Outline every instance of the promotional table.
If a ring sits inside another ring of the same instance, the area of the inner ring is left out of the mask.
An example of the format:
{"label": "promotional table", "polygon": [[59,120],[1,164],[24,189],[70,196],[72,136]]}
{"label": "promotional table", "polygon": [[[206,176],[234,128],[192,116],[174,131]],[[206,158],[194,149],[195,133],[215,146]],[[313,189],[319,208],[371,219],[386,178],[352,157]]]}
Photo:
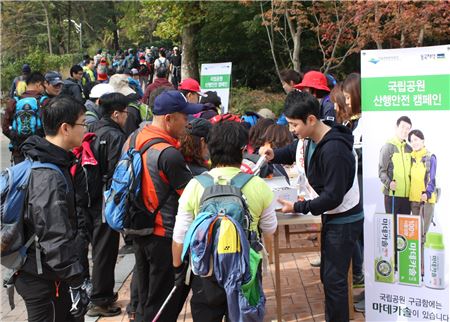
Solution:
{"label": "promotional table", "polygon": [[[278,228],[274,235],[273,257],[271,253],[271,245],[267,245],[270,253],[270,260],[274,259],[275,269],[275,288],[276,294],[277,320],[280,322],[282,321],[281,286],[280,265],[280,254],[316,252],[320,252],[320,242],[321,220],[320,216],[307,215],[287,214],[277,212]],[[292,247],[290,241],[290,235],[297,234],[310,234],[312,233],[317,233],[319,242],[317,246],[301,247]],[[353,319],[354,314],[353,310],[352,289],[352,273],[351,266],[350,264],[349,275],[349,281],[348,285],[349,295],[349,309],[350,319]],[[299,230],[293,231],[288,227],[292,225],[314,225],[318,228],[315,230]],[[280,248],[279,241],[279,235],[281,226],[285,229],[286,243],[286,248]]]}

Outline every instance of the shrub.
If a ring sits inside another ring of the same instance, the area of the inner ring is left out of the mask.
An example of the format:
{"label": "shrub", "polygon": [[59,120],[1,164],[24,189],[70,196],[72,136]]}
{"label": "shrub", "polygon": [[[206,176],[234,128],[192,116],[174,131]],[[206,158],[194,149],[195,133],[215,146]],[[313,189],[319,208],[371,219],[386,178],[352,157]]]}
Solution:
{"label": "shrub", "polygon": [[267,108],[273,111],[278,117],[282,112],[284,105],[285,94],[277,93],[272,93],[266,92],[262,90],[254,90],[244,87],[238,88],[231,88],[230,112],[238,114],[242,114],[246,111],[257,111],[263,108]]}
{"label": "shrub", "polygon": [[54,55],[50,55],[45,52],[36,50],[22,58],[8,58],[2,61],[1,72],[1,83],[0,87],[2,92],[8,92],[14,78],[21,74],[22,65],[26,63],[30,65],[32,70],[40,71],[43,73],[53,70],[58,71],[67,76],[67,72],[73,64],[77,63],[81,60],[80,56],[76,54]]}

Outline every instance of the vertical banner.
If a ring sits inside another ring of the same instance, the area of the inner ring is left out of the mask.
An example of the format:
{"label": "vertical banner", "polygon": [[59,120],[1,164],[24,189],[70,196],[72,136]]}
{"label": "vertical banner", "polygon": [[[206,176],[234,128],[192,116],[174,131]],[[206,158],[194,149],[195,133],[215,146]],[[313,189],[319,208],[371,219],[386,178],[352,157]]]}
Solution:
{"label": "vertical banner", "polygon": [[219,97],[221,98],[223,113],[227,113],[229,108],[229,101],[231,82],[231,73],[232,65],[231,61],[226,63],[202,64],[201,67],[201,88],[203,92],[210,91],[216,91]]}
{"label": "vertical banner", "polygon": [[363,133],[363,178],[365,218],[364,237],[365,290],[366,321],[449,321],[450,298],[449,293],[450,233],[450,45],[429,47],[383,50],[364,50],[361,54],[362,127]]}

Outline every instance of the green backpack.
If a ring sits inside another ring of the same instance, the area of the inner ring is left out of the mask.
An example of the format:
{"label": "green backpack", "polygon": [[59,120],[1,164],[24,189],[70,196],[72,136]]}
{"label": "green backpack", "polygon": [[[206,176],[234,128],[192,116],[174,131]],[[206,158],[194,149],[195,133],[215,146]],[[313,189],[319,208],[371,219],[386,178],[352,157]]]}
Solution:
{"label": "green backpack", "polygon": [[141,121],[151,121],[153,117],[153,114],[151,110],[148,105],[143,103],[137,102],[133,102],[128,105],[138,110],[141,118]]}

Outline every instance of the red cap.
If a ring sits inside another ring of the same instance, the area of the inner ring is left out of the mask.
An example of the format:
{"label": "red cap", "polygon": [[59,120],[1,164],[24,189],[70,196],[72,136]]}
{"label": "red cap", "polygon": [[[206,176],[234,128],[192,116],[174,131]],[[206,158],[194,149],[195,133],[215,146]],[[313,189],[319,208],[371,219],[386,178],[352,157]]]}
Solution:
{"label": "red cap", "polygon": [[294,85],[294,88],[302,90],[305,87],[313,88],[317,90],[322,90],[330,92],[327,81],[326,77],[323,73],[316,71],[310,71],[305,74],[303,79],[301,83],[299,84]]}
{"label": "red cap", "polygon": [[201,93],[201,89],[199,84],[195,79],[191,78],[186,78],[188,79],[183,80],[178,87],[179,90],[185,90],[198,93],[201,96],[205,96],[203,95],[205,94]]}

